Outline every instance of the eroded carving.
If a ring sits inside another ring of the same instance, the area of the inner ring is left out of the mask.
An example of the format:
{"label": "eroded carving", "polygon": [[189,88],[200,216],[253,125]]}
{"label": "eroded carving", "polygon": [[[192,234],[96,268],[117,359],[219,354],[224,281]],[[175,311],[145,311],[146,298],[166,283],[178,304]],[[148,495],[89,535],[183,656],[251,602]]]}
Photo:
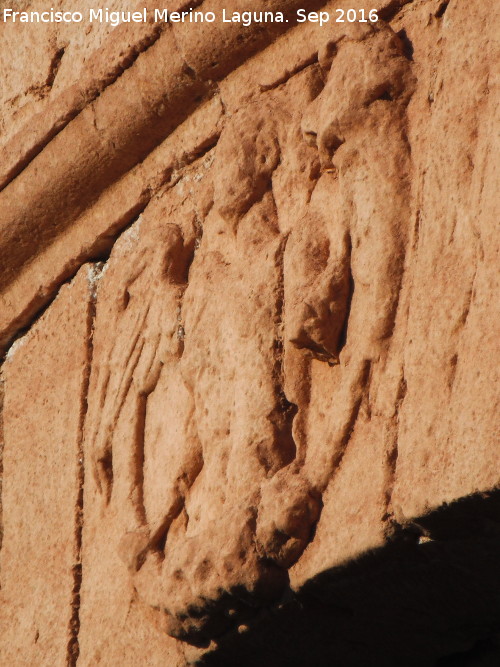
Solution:
{"label": "eroded carving", "polygon": [[[369,28],[354,40],[347,35],[337,50],[331,48],[325,65],[330,68],[324,90],[309,107],[303,119],[302,126],[306,140],[317,146],[322,169],[308,215],[314,217],[317,234],[313,252],[304,240],[297,242],[295,265],[311,263],[312,289],[306,295],[299,285],[295,293],[302,293],[309,317],[304,318],[302,328],[296,325],[295,342],[336,360],[341,346],[339,387],[332,412],[332,449],[318,461],[313,460],[315,453],[308,457],[305,466],[312,484],[322,492],[331,477],[348,441],[370,373],[371,364],[384,358],[395,321],[410,225],[410,149],[406,133],[406,108],[414,88],[411,64],[405,56],[403,44],[389,27]],[[319,245],[323,247],[324,267],[313,259]]]}
{"label": "eroded carving", "polygon": [[[258,606],[278,597],[287,585],[287,570],[306,548],[321,512],[321,496],[347,443],[373,359],[379,358],[392,328],[397,305],[407,236],[409,149],[405,133],[405,110],[411,91],[411,71],[396,35],[383,27],[326,50],[330,58],[310,67],[227,119],[217,148],[144,213],[147,231],[128,259],[127,269],[111,258],[98,301],[92,390],[97,407],[89,418],[88,433],[93,442],[96,479],[108,505],[123,499],[134,504],[135,514],[118,547],[141,598],[157,611],[158,621],[173,637],[204,643],[251,616]],[[336,396],[332,396],[331,446],[319,461],[307,438],[311,363],[325,362],[338,379]],[[116,464],[116,425],[131,404],[134,441],[120,447],[133,450]],[[128,491],[114,489],[116,475],[129,475]],[[146,298],[133,298],[136,283]],[[302,102],[310,101],[305,116]]]}

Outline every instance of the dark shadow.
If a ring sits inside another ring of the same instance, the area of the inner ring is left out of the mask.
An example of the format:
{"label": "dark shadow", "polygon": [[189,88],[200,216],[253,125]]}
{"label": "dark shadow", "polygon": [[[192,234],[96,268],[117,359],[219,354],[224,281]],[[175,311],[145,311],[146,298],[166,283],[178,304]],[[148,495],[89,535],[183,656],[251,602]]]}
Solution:
{"label": "dark shadow", "polygon": [[449,4],[449,0],[445,0],[445,1],[441,3],[435,15],[436,18],[442,18],[444,15],[447,9]]}
{"label": "dark shadow", "polygon": [[400,38],[402,42],[403,46],[403,52],[405,56],[408,60],[413,61],[414,47],[406,32],[406,30],[402,29],[397,34]]}
{"label": "dark shadow", "polygon": [[474,666],[481,667],[498,667],[499,663],[499,658],[500,642],[489,639],[477,642],[470,650],[460,653],[456,653],[438,660],[435,667],[470,667]]}
{"label": "dark shadow", "polygon": [[405,528],[400,527],[385,546],[343,566],[326,571],[311,580],[296,594],[289,590],[279,604],[260,611],[249,625],[220,639],[216,650],[204,658],[201,664],[225,667],[279,667],[500,667],[500,491],[465,498],[417,519]]}

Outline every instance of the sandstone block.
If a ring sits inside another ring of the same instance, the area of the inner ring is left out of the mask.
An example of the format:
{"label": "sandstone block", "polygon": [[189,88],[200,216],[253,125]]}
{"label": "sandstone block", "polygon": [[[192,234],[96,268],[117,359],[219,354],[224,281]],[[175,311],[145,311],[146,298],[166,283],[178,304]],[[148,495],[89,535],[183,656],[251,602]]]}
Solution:
{"label": "sandstone block", "polygon": [[1,555],[1,595],[0,614],[2,630],[0,642],[0,663],[8,665],[52,665],[75,664],[78,653],[79,591],[81,578],[82,472],[82,429],[89,369],[89,345],[92,289],[89,280],[90,266],[84,266],[73,281],[62,288],[57,299],[31,329],[12,346],[2,369],[4,388],[3,423],[3,541]]}

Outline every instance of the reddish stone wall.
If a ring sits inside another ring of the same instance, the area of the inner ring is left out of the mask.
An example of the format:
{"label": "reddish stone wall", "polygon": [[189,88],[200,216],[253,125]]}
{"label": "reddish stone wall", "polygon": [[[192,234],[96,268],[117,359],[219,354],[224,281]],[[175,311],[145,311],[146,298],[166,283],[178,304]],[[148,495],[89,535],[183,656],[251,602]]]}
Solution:
{"label": "reddish stone wall", "polygon": [[[284,11],[291,19],[298,7],[378,9],[378,24],[206,24],[124,24],[116,28],[2,26],[10,46],[1,54],[0,315],[3,457],[2,514],[0,663],[16,665],[157,665],[214,664],[423,665],[495,639],[500,623],[493,601],[500,590],[494,580],[497,490],[499,485],[498,421],[498,84],[494,75],[499,58],[494,3],[356,1],[337,3],[283,1],[242,3],[240,9]],[[393,568],[399,591],[439,593],[437,601],[407,617],[408,604],[393,590],[387,612],[402,639],[385,643],[374,631],[378,591],[392,585],[380,573]],[[366,637],[367,654],[348,636]],[[206,0],[201,7],[220,11],[222,3]],[[470,568],[484,577],[457,576]],[[335,630],[317,631],[326,618]],[[441,630],[433,614],[449,621]],[[37,60],[24,45],[40,49]]]}

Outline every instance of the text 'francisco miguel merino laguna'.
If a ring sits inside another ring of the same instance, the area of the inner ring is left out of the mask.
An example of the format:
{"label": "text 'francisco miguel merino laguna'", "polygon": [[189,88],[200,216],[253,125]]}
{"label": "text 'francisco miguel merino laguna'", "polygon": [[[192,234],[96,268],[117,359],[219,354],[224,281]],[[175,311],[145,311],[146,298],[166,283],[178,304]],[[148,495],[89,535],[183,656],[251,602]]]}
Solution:
{"label": "text 'francisco miguel merino laguna'", "polygon": [[[2,22],[21,23],[81,23],[86,20],[90,22],[107,23],[113,26],[117,26],[121,23],[145,23],[148,19],[148,12],[146,8],[134,11],[112,11],[107,8],[91,9],[84,13],[77,11],[62,11],[51,8],[43,11],[19,11],[8,8],[3,8],[1,16]],[[258,12],[236,12],[224,9],[219,13],[208,11],[198,11],[191,9],[185,11],[171,12],[166,9],[154,9],[153,22],[186,23],[213,23],[219,21],[225,23],[239,23],[245,26],[249,26],[253,23],[288,23],[290,19],[281,12],[262,11]],[[329,22],[346,23],[360,22],[365,23],[378,21],[377,10],[351,9],[337,9],[334,14],[327,11],[309,12],[303,9],[297,9],[295,19],[296,23],[303,23],[307,21],[323,25]]]}

